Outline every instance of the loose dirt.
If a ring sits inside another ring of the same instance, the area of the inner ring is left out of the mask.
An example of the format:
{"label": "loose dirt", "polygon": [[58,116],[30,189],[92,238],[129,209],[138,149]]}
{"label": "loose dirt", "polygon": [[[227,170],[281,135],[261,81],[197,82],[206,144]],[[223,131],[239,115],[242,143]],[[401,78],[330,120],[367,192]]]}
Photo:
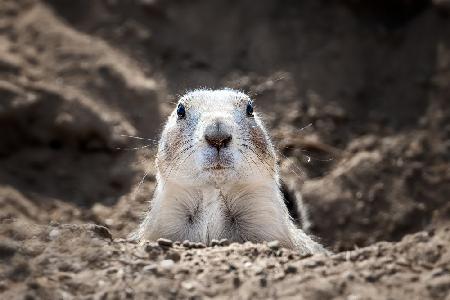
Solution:
{"label": "loose dirt", "polygon": [[[378,1],[372,5],[362,1],[259,1],[257,6],[254,1],[74,1],[2,0],[0,8],[0,298],[10,299],[217,298],[396,299],[449,299],[450,284],[450,11],[446,1]],[[156,243],[134,244],[123,239],[137,226],[155,187],[154,148],[164,121],[180,93],[199,87],[230,87],[249,92],[263,116],[278,148],[282,175],[291,193],[300,191],[309,210],[312,234],[335,253],[330,256],[300,257],[296,252],[260,244],[249,244],[196,248],[192,245],[160,246]],[[136,135],[149,140],[136,140],[123,135]]]}

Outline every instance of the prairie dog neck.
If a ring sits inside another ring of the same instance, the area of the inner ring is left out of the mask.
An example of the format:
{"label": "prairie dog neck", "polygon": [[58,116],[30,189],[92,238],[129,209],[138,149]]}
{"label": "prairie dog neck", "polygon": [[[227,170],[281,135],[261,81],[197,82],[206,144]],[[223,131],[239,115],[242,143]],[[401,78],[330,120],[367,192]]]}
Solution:
{"label": "prairie dog neck", "polygon": [[290,221],[281,198],[274,182],[258,182],[251,186],[244,184],[235,184],[225,185],[220,188],[210,186],[188,189],[174,183],[167,183],[158,190],[158,197],[154,199],[154,206],[152,210],[160,212],[152,216],[154,230],[150,230],[145,233],[145,237],[149,239],[156,239],[161,236],[175,240],[182,240],[187,239],[201,242],[208,244],[214,239],[226,238],[233,241],[241,242],[248,241],[259,242],[263,240],[279,240],[283,246],[291,248],[295,246],[289,235],[288,225]]}

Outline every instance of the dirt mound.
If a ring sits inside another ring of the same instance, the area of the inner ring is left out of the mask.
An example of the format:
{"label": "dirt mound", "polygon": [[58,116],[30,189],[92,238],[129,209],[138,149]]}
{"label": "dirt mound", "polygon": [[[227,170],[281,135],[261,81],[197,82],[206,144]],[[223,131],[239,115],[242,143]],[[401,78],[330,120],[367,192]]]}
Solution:
{"label": "dirt mound", "polygon": [[[237,296],[261,298],[302,295],[308,298],[443,298],[449,293],[449,264],[450,126],[450,23],[447,1],[329,1],[260,1],[256,7],[253,1],[73,1],[5,0],[0,5],[0,297],[52,299],[84,296],[145,298],[157,295],[165,298]],[[177,96],[187,89],[234,87],[250,93],[277,143],[282,174],[291,194],[301,192],[310,212],[312,234],[337,253],[330,257],[302,258],[290,251],[269,249],[267,245],[239,245],[191,250],[178,246],[167,250],[153,244],[137,245],[120,240],[136,227],[155,186],[154,153],[159,131]],[[147,140],[131,139],[125,135],[137,135]],[[100,225],[74,225],[88,222]]]}
{"label": "dirt mound", "polygon": [[10,263],[1,265],[0,278],[4,297],[9,298],[23,294],[26,298],[51,299],[89,297],[125,299],[223,297],[236,297],[245,299],[299,297],[310,299],[355,298],[374,299],[400,298],[417,299],[442,299],[447,296],[450,283],[449,262],[450,227],[445,227],[435,232],[422,232],[406,237],[396,244],[378,243],[366,248],[337,254],[330,256],[301,257],[295,252],[278,248],[273,244],[234,244],[222,247],[218,246],[198,249],[198,244],[161,246],[156,243],[131,244],[120,239],[112,240],[108,229],[95,225],[65,225],[39,226],[26,224],[2,223],[2,234],[16,238],[2,241],[0,245],[0,259]]}

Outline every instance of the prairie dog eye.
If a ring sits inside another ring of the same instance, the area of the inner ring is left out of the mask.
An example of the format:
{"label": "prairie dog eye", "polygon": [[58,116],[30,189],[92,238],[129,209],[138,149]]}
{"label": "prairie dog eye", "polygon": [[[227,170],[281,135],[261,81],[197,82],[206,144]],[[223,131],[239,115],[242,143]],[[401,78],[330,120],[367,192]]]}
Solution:
{"label": "prairie dog eye", "polygon": [[186,112],[185,106],[181,103],[179,103],[177,109],[177,111],[178,119],[182,119],[185,118]]}
{"label": "prairie dog eye", "polygon": [[248,101],[246,108],[246,113],[248,117],[252,117],[253,115],[253,103],[252,101]]}

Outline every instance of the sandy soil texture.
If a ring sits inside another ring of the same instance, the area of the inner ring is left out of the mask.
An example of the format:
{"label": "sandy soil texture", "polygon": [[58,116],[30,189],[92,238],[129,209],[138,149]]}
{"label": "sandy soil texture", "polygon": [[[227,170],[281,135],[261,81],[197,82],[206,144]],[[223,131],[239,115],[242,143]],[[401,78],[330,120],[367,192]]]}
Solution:
{"label": "sandy soil texture", "polygon": [[[227,1],[1,0],[0,5],[0,299],[93,299],[204,298],[387,299],[449,299],[450,287],[450,9],[449,1],[404,0],[382,1],[273,1]],[[150,200],[155,184],[154,147],[165,118],[180,94],[197,87],[233,87],[250,93],[263,116],[278,148],[282,174],[290,193],[301,192],[311,217],[311,233],[336,254],[329,256],[304,257],[270,243],[205,247],[196,244],[161,246],[155,243],[135,244],[123,240],[137,225]],[[136,140],[123,135],[137,135],[148,140]]]}

